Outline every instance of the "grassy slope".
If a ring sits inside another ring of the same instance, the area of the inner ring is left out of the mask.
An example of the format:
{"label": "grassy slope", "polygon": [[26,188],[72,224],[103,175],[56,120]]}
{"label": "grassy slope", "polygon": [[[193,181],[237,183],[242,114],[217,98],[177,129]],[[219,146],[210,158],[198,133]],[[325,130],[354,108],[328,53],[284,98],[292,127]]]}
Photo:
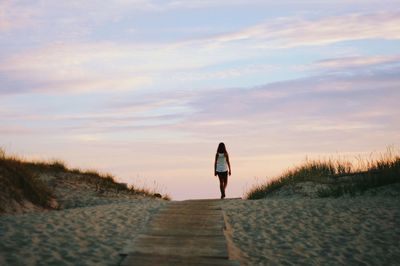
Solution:
{"label": "grassy slope", "polygon": [[323,197],[327,197],[332,196],[337,197],[346,194],[355,195],[363,192],[368,189],[400,182],[400,156],[394,155],[392,151],[388,149],[388,152],[379,159],[363,163],[355,168],[350,162],[337,160],[335,161],[330,160],[324,161],[307,161],[303,164],[287,171],[278,178],[271,181],[265,184],[255,186],[246,194],[246,198],[251,199],[257,199],[264,198],[274,192],[288,185],[292,185],[297,183],[309,181],[320,184],[329,184],[328,188],[325,188],[318,191],[318,196]]}
{"label": "grassy slope", "polygon": [[[14,203],[23,204],[27,201],[41,208],[54,208],[51,200],[56,198],[54,191],[50,183],[41,180],[40,176],[44,174],[52,175],[63,174],[68,178],[81,183],[89,184],[97,189],[95,191],[103,192],[112,191],[117,193],[121,192],[127,194],[148,196],[151,197],[159,197],[160,195],[147,189],[139,189],[132,186],[129,187],[125,184],[116,182],[113,176],[106,174],[102,174],[96,171],[83,171],[79,169],[68,169],[63,162],[59,161],[44,162],[42,161],[35,162],[31,161],[26,161],[21,158],[6,156],[4,152],[0,149],[0,213],[5,211],[7,206]],[[164,199],[169,199],[169,196],[164,196]]]}
{"label": "grassy slope", "polygon": [[14,202],[22,204],[25,201],[29,201],[34,205],[46,208],[50,208],[51,204],[51,200],[54,196],[52,190],[43,182],[39,179],[37,175],[30,170],[27,165],[17,160],[9,158],[0,158],[0,182],[1,186],[0,199],[0,212],[3,212],[8,205]]}

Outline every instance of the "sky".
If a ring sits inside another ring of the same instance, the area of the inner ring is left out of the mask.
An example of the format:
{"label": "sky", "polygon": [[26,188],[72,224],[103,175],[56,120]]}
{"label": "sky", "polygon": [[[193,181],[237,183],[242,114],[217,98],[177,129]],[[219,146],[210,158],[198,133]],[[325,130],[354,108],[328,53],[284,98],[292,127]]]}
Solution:
{"label": "sky", "polygon": [[227,197],[241,197],[253,185],[274,178],[287,169],[309,158],[327,158],[334,155],[350,158],[382,152],[389,145],[400,147],[400,2],[380,0],[294,1],[195,0],[191,1],[121,0],[98,1],[0,0],[0,148],[28,159],[63,160],[68,166],[113,173],[118,181],[147,187],[168,194],[175,200],[219,197],[218,179],[213,175],[214,156],[219,142],[224,142],[230,155],[232,171],[227,190]]}

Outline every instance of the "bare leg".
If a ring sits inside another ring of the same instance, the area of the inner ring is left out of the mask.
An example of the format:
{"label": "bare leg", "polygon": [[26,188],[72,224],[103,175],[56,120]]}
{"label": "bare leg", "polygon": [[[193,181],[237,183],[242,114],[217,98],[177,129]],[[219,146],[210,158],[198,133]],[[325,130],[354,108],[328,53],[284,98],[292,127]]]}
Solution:
{"label": "bare leg", "polygon": [[223,177],[223,198],[225,198],[225,191],[227,186],[228,178],[228,174],[226,171],[225,174]]}
{"label": "bare leg", "polygon": [[223,173],[218,173],[219,181],[220,181],[220,185],[221,199],[225,198],[225,191],[227,184],[227,177],[228,173],[226,172],[221,172]]}
{"label": "bare leg", "polygon": [[220,186],[221,198],[223,198],[225,194],[225,188],[224,183],[220,178]]}

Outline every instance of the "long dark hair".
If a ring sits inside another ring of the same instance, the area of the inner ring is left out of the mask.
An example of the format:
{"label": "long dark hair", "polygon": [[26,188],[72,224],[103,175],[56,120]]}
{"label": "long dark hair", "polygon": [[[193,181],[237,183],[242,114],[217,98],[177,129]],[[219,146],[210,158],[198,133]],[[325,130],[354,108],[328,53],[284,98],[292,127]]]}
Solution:
{"label": "long dark hair", "polygon": [[227,154],[227,152],[225,144],[222,142],[220,143],[219,143],[217,151],[217,153],[222,153]]}

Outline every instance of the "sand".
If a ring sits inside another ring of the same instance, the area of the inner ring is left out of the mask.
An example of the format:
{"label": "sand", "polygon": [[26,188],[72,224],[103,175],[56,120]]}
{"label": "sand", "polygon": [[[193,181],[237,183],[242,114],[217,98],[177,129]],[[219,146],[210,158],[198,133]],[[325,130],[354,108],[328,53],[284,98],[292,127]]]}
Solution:
{"label": "sand", "polygon": [[167,202],[159,200],[151,199],[123,200],[119,199],[116,203],[54,211],[49,211],[7,216],[0,216],[0,265],[117,265],[120,259],[119,253],[132,238],[144,229],[151,216]]}
{"label": "sand", "polygon": [[[383,189],[380,193],[366,193],[362,196],[334,198],[315,198],[282,196],[252,201],[236,199],[219,201],[228,227],[225,234],[228,238],[229,250],[234,259],[239,259],[243,265],[400,265],[400,195],[392,194]],[[122,195],[115,197],[102,197],[82,190],[72,198],[64,197],[60,204],[69,209],[0,216],[0,265],[118,265],[120,258],[119,254],[131,241],[134,237],[146,230],[150,218],[170,202],[150,198],[130,199]],[[79,196],[81,200],[75,200]]]}
{"label": "sand", "polygon": [[320,199],[288,197],[278,197],[252,201],[240,200],[226,200],[221,203],[232,231],[231,235],[234,245],[242,251],[242,265],[399,265],[400,261],[400,197],[374,196],[358,196],[360,197],[324,198]]}

